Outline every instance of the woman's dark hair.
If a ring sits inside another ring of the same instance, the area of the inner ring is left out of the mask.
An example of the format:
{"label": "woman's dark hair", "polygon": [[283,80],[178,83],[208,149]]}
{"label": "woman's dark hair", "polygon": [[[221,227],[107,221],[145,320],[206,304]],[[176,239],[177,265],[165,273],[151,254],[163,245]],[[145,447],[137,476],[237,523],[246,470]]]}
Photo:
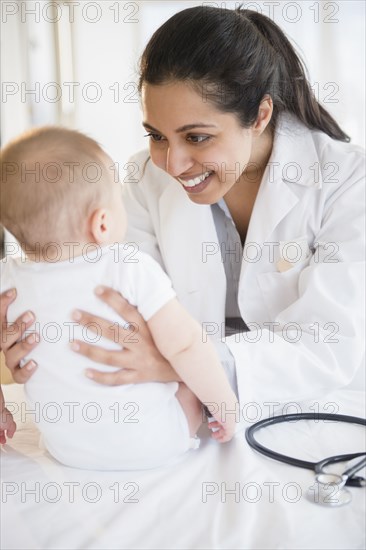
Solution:
{"label": "woman's dark hair", "polygon": [[202,94],[203,100],[210,101],[221,111],[235,113],[243,127],[250,127],[257,118],[260,102],[267,93],[272,97],[274,108],[271,123],[274,128],[279,113],[283,111],[291,112],[309,128],[320,130],[335,139],[349,142],[350,138],[345,134],[333,118],[317,101],[310,87],[303,64],[282,30],[269,18],[254,11],[239,8],[232,10],[207,6],[200,6],[186,9],[174,15],[155,32],[146,47],[141,58],[139,87],[140,93],[144,83],[159,84],[171,81],[187,81]]}

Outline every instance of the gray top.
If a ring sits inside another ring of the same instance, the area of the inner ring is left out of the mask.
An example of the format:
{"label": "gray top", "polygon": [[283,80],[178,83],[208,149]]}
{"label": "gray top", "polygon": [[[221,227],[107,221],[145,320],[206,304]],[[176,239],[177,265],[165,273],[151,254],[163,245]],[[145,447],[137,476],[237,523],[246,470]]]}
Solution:
{"label": "gray top", "polygon": [[[221,253],[222,261],[224,265],[227,286],[225,310],[225,336],[230,336],[239,332],[244,332],[248,330],[246,325],[241,316],[238,304],[238,291],[243,252],[243,248],[240,237],[223,197],[219,202],[211,205],[212,212]],[[226,344],[220,340],[214,342],[222,364],[231,385],[237,396],[238,392],[235,360],[230,350]]]}
{"label": "gray top", "polygon": [[226,295],[225,318],[225,335],[228,336],[239,332],[243,332],[248,330],[241,316],[238,304],[238,291],[243,252],[243,248],[240,237],[223,197],[218,203],[211,205],[212,212],[221,252],[222,261],[224,265],[227,285]]}

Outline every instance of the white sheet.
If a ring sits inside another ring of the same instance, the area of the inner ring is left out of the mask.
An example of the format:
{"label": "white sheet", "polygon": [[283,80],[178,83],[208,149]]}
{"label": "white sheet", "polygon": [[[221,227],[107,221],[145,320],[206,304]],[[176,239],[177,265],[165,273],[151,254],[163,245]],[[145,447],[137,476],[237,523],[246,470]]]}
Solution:
{"label": "white sheet", "polygon": [[[199,451],[192,452],[179,463],[159,470],[140,472],[102,472],[71,469],[60,465],[38,446],[39,434],[30,414],[23,423],[17,411],[18,432],[1,451],[2,498],[1,509],[1,545],[3,549],[265,549],[360,549],[365,547],[365,489],[350,488],[354,500],[350,505],[340,508],[325,508],[306,500],[306,492],[315,480],[311,472],[275,462],[253,452],[246,443],[242,431],[230,444],[220,445],[209,439],[207,428],[201,430],[203,440]],[[362,427],[328,423],[320,421],[277,426],[263,432],[260,440],[279,451],[314,460],[333,454],[365,450],[365,432]],[[319,407],[320,412],[336,412],[361,416],[365,414],[364,395],[360,392],[343,391],[327,396],[322,403],[301,404],[302,411]],[[24,399],[21,386],[13,385],[3,388],[7,401],[20,404]],[[243,409],[246,420],[259,412],[248,406]],[[225,503],[225,490],[237,489],[237,493],[227,493]],[[269,409],[261,413],[261,418],[268,416]],[[286,412],[294,412],[294,407],[289,407]],[[35,488],[35,494],[26,493]]]}

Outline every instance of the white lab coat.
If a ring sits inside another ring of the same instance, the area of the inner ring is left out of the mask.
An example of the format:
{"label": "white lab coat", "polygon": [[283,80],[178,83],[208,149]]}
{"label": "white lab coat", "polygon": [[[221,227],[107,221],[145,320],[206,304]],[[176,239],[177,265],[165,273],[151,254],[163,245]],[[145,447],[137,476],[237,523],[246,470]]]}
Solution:
{"label": "white lab coat", "polygon": [[[275,402],[283,403],[317,398],[334,389],[346,386],[356,379],[359,385],[364,355],[364,155],[360,148],[331,139],[323,133],[307,129],[294,116],[286,114],[278,122],[272,154],[261,184],[250,220],[242,262],[238,298],[240,311],[251,332],[229,337],[226,342],[235,358],[239,395],[241,404]],[[129,222],[128,241],[132,241],[159,261],[171,279],[180,301],[214,338],[224,338],[226,279],[210,205],[194,205],[177,182],[151,162],[147,150],[131,158],[130,175],[124,180],[123,191]],[[287,271],[281,271],[280,258]]]}

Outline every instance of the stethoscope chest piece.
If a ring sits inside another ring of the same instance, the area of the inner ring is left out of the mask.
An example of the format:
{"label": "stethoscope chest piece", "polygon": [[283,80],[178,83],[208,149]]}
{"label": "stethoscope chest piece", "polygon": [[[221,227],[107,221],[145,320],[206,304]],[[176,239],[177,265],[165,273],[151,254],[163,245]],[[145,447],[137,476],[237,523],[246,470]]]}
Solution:
{"label": "stethoscope chest piece", "polygon": [[344,487],[347,480],[347,476],[342,476],[335,474],[325,473],[317,474],[315,479],[316,481],[314,485],[310,487],[307,493],[307,497],[311,502],[328,507],[339,507],[348,504],[352,501],[352,495],[350,491]]}
{"label": "stethoscope chest piece", "polygon": [[[315,483],[307,490],[307,499],[314,503],[329,507],[339,507],[348,504],[352,501],[352,495],[345,486],[366,487],[366,478],[353,475],[366,465],[366,451],[333,456],[325,458],[318,462],[307,461],[282,454],[268,448],[256,441],[254,433],[260,429],[275,424],[300,420],[310,420],[317,421],[321,420],[345,422],[366,426],[366,419],[351,416],[323,413],[297,413],[295,414],[281,415],[259,421],[246,429],[245,436],[248,444],[256,451],[272,459],[295,466],[315,471]],[[362,457],[360,461],[350,467],[341,474],[327,472],[325,468],[333,464],[350,461]]]}

